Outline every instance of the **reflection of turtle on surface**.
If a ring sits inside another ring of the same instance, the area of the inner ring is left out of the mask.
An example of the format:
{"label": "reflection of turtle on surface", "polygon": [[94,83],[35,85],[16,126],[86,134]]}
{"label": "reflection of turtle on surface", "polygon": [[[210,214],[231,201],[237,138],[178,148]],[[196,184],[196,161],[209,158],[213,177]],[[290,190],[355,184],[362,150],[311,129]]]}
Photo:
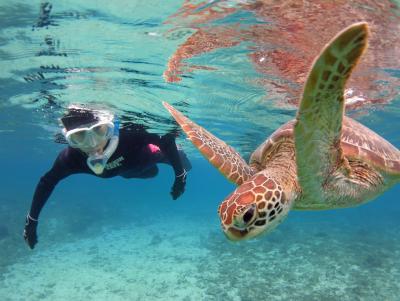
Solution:
{"label": "reflection of turtle on surface", "polygon": [[356,23],[339,33],[325,48],[314,63],[304,88],[303,95],[296,119],[287,123],[274,132],[251,156],[249,166],[235,150],[187,118],[167,103],[163,103],[194,144],[206,158],[230,180],[240,186],[222,202],[218,210],[225,234],[232,240],[250,238],[269,231],[279,224],[287,215],[290,209],[313,210],[350,207],[362,204],[376,197],[392,186],[400,181],[400,151],[380,136],[354,120],[344,116],[344,87],[351,72],[367,45],[368,28],[366,23]]}

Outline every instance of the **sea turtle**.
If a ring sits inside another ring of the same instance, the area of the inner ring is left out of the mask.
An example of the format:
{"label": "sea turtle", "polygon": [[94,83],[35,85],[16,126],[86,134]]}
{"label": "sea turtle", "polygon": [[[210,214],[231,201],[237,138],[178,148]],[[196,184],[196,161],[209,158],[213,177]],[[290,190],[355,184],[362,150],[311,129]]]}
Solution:
{"label": "sea turtle", "polygon": [[270,137],[255,150],[248,165],[235,150],[186,117],[167,103],[163,103],[192,142],[209,161],[226,177],[240,186],[222,202],[218,209],[224,231],[228,238],[234,240],[249,238],[268,232],[278,225],[287,215],[290,209],[305,210],[321,210],[356,206],[373,199],[400,181],[400,151],[376,133],[354,120],[344,116],[344,89],[351,72],[367,45],[368,29],[367,22],[353,24],[338,34],[323,50],[315,61],[306,82],[296,119],[288,122],[275,131]]}

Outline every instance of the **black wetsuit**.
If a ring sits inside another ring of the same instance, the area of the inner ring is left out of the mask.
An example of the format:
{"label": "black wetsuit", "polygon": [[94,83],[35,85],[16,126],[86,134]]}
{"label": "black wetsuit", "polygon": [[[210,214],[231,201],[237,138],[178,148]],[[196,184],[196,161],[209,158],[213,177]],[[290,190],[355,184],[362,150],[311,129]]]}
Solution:
{"label": "black wetsuit", "polygon": [[[179,152],[175,143],[175,137],[171,134],[167,134],[162,137],[156,134],[149,133],[142,129],[132,127],[121,128],[119,135],[119,143],[117,148],[109,160],[102,174],[96,175],[88,166],[86,162],[88,156],[78,149],[68,147],[61,151],[54,163],[53,167],[41,178],[36,188],[33,199],[29,215],[34,219],[38,219],[39,214],[53,190],[59,181],[73,174],[83,173],[90,174],[103,178],[110,178],[116,176],[121,176],[127,178],[145,178],[154,177],[158,172],[157,163],[165,163],[170,164],[173,168],[176,176],[181,175],[184,171],[183,164],[190,164],[184,156],[181,160],[182,154]],[[160,151],[155,151],[150,145],[158,146]],[[185,166],[186,170],[191,168]]]}

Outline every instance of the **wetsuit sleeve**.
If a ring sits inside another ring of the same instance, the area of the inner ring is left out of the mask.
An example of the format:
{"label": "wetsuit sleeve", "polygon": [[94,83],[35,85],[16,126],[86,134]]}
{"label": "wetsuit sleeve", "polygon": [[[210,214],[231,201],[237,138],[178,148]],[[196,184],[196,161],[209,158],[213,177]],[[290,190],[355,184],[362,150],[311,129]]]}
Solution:
{"label": "wetsuit sleeve", "polygon": [[161,137],[161,149],[167,156],[170,161],[175,173],[175,177],[183,174],[184,170],[178,151],[177,146],[175,142],[175,135],[171,134],[167,134]]}
{"label": "wetsuit sleeve", "polygon": [[61,180],[74,173],[78,173],[80,169],[71,162],[72,159],[69,153],[69,149],[65,149],[65,150],[61,152],[55,161],[52,167],[40,180],[36,187],[31,206],[29,214],[33,219],[38,219],[40,213],[46,202],[57,184]]}
{"label": "wetsuit sleeve", "polygon": [[154,134],[148,134],[148,143],[152,143],[158,145],[163,153],[164,153],[171,164],[174,170],[176,176],[182,175],[182,174],[184,170],[178,151],[175,141],[175,136],[172,134],[167,134],[163,136],[159,137],[161,136]]}

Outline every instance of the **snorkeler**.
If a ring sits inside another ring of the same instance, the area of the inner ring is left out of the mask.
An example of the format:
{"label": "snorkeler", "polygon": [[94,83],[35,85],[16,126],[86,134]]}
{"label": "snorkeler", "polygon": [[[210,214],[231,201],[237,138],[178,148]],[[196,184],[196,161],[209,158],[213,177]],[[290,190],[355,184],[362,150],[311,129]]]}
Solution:
{"label": "snorkeler", "polygon": [[172,133],[161,136],[148,132],[141,128],[130,126],[119,129],[118,119],[108,111],[91,109],[75,105],[71,105],[66,113],[61,119],[64,136],[70,146],[61,151],[50,170],[40,179],[34,194],[30,210],[26,217],[26,222],[23,235],[28,245],[32,250],[37,242],[37,229],[39,214],[59,181],[73,174],[83,173],[90,174],[103,178],[110,178],[116,176],[121,176],[125,178],[154,178],[158,173],[157,163],[165,163],[171,165],[174,170],[175,178],[171,191],[172,199],[176,199],[184,192],[185,188],[187,171],[192,167],[183,151],[178,149],[175,143],[175,137]]}

